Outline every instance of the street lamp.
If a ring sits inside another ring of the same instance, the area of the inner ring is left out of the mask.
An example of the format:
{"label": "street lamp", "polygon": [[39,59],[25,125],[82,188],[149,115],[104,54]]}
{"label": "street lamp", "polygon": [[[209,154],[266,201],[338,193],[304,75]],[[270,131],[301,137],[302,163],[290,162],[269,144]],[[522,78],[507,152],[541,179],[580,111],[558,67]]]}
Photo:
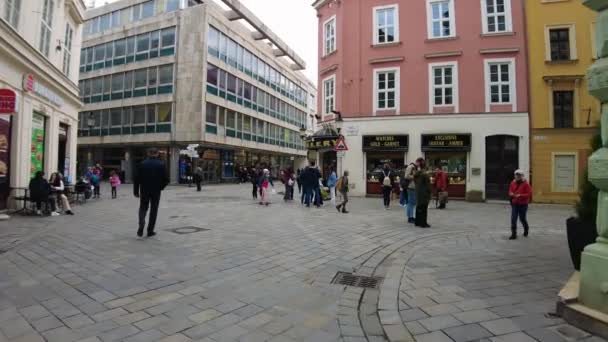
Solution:
{"label": "street lamp", "polygon": [[307,130],[305,126],[303,124],[299,130],[300,134],[300,137],[304,140],[307,134],[306,133]]}

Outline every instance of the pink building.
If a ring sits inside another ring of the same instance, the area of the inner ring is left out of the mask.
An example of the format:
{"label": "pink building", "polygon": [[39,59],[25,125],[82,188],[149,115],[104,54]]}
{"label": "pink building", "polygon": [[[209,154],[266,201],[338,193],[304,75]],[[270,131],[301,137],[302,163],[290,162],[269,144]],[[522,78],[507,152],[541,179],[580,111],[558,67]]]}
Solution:
{"label": "pink building", "polygon": [[[529,134],[525,32],[522,0],[350,0],[318,0],[312,5],[318,10],[319,58],[319,87],[318,112],[325,122],[334,122],[345,136],[350,150],[342,156],[318,148],[319,162],[325,167],[335,161],[340,171],[349,169],[354,186],[353,193],[361,195],[378,193],[380,186],[378,180],[380,165],[388,163],[398,170],[408,163],[423,155],[433,167],[441,167],[450,174],[450,195],[475,200],[504,197],[513,171],[518,168],[529,170]],[[341,121],[332,111],[340,113]]]}

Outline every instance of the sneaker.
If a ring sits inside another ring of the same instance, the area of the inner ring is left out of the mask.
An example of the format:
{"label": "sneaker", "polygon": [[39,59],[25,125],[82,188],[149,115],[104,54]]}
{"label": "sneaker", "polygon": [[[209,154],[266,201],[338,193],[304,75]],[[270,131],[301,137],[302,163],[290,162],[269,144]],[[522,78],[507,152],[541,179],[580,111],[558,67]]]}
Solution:
{"label": "sneaker", "polygon": [[59,216],[61,215],[57,212],[51,212],[51,216]]}
{"label": "sneaker", "polygon": [[65,212],[67,215],[74,215],[74,213],[70,210],[69,210]]}
{"label": "sneaker", "polygon": [[427,224],[419,226],[422,228],[431,228],[431,225]]}
{"label": "sneaker", "polygon": [[527,230],[525,230],[523,235],[524,237],[528,237],[529,233],[529,231]]}
{"label": "sneaker", "polygon": [[139,228],[141,229],[138,229],[137,234],[137,236],[141,238],[142,236],[143,238],[143,228]]}
{"label": "sneaker", "polygon": [[516,240],[517,239],[517,235],[511,235],[509,238],[509,240]]}
{"label": "sneaker", "polygon": [[342,213],[347,214],[349,213],[349,211],[343,210]]}
{"label": "sneaker", "polygon": [[408,223],[415,223],[415,218],[408,218]]}

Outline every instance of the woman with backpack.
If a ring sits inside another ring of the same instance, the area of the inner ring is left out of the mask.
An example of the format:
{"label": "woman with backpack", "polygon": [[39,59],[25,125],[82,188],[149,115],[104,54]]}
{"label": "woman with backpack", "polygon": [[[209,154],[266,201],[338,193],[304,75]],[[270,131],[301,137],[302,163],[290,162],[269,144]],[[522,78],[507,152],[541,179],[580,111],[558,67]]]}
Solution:
{"label": "woman with backpack", "polygon": [[390,205],[391,195],[393,188],[393,179],[394,177],[390,168],[389,164],[385,164],[382,171],[382,175],[380,177],[380,181],[382,185],[383,194],[383,198],[385,210],[390,210]]}

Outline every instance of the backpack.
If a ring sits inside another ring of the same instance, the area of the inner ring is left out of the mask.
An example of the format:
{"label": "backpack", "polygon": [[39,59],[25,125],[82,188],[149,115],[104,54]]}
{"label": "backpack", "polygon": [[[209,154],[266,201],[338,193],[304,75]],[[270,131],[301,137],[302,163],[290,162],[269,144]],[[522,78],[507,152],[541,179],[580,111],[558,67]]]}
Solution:
{"label": "backpack", "polygon": [[392,187],[390,176],[390,170],[387,176],[387,174],[384,174],[383,185],[385,187]]}
{"label": "backpack", "polygon": [[343,192],[343,177],[340,177],[337,182],[336,185],[336,189],[341,192],[342,190]]}

